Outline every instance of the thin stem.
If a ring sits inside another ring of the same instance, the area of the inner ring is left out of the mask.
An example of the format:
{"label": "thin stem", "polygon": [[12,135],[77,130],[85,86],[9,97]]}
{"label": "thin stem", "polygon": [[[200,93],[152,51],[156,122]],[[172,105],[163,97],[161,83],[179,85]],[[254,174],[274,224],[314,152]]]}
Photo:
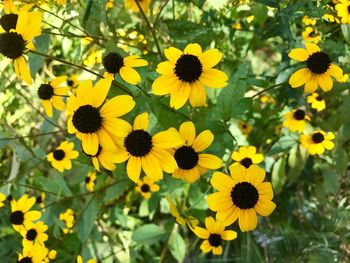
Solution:
{"label": "thin stem", "polygon": [[139,1],[135,1],[135,2],[137,5],[141,14],[143,17],[147,25],[148,26],[155,43],[157,50],[159,55],[163,57],[160,46],[157,39],[155,30],[153,26],[151,24],[149,20],[143,10],[141,6],[140,5]]}
{"label": "thin stem", "polygon": [[166,0],[165,2],[161,7],[155,19],[153,27],[156,28],[159,21],[160,16],[166,6],[169,2],[171,0]]}
{"label": "thin stem", "polygon": [[15,140],[24,138],[28,138],[44,136],[49,135],[60,133],[62,132],[66,132],[68,130],[60,130],[58,131],[48,132],[39,134],[35,134],[22,136],[8,137],[4,138],[0,138],[0,141],[7,140]]}
{"label": "thin stem", "polygon": [[174,223],[170,233],[166,241],[165,242],[161,252],[161,257],[160,255],[159,263],[160,263],[164,262],[166,254],[166,253],[168,249],[169,242],[172,235],[175,227],[176,225],[176,223]]}
{"label": "thin stem", "polygon": [[258,96],[267,91],[277,87],[281,87],[289,82],[285,81],[285,82],[279,83],[271,86],[258,92],[252,96],[250,97],[253,98],[254,98]]}

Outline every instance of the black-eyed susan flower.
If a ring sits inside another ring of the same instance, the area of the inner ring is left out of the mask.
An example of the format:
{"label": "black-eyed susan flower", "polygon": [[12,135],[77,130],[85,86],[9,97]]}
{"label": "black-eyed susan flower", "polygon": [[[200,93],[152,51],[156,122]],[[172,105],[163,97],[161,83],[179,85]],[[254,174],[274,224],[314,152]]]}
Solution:
{"label": "black-eyed susan flower", "polygon": [[253,129],[253,126],[248,123],[243,121],[239,121],[238,123],[238,127],[242,133],[242,134],[246,136],[250,134]]}
{"label": "black-eyed susan flower", "polygon": [[271,214],[276,207],[275,203],[271,201],[273,197],[273,192],[271,183],[267,182],[263,182],[265,177],[265,171],[257,165],[251,165],[247,170],[244,166],[240,165],[234,167],[230,167],[231,176],[230,177],[220,172],[215,172],[211,179],[211,183],[214,188],[219,191],[208,196],[208,207],[212,210],[217,212],[216,217],[217,219],[222,221],[226,225],[230,225],[238,219],[241,231],[251,231],[255,229],[257,225],[257,213],[263,216],[267,216]]}
{"label": "black-eyed susan flower", "polygon": [[83,64],[90,67],[97,65],[102,63],[102,50],[91,50],[88,56],[83,60]]}
{"label": "black-eyed susan flower", "polygon": [[62,100],[64,96],[67,96],[68,92],[68,87],[65,86],[67,77],[65,76],[59,76],[61,77],[57,77],[50,82],[42,84],[40,86],[37,92],[38,95],[41,100],[41,103],[45,110],[46,114],[50,117],[52,117],[53,111],[53,107],[61,111],[65,109],[65,104]]}
{"label": "black-eyed susan flower", "polygon": [[332,14],[326,13],[328,14],[325,14],[321,17],[328,22],[332,23],[336,23],[339,24],[340,22],[339,18],[335,16]]}
{"label": "black-eyed susan flower", "polygon": [[132,126],[128,123],[128,128],[124,130],[125,132],[118,144],[120,145],[117,152],[118,164],[127,161],[127,173],[129,178],[137,184],[142,169],[148,177],[155,181],[160,181],[163,177],[163,171],[170,173],[174,172],[177,167],[175,159],[167,150],[177,147],[183,144],[184,142],[179,133],[173,128],[158,133],[152,136],[146,131],[148,127],[148,113],[142,113],[136,117]]}
{"label": "black-eyed susan flower", "polygon": [[48,240],[48,235],[44,232],[46,232],[48,228],[49,227],[42,222],[40,221],[38,222],[30,225],[25,229],[26,228],[21,229],[20,234],[22,235],[23,239],[22,243],[23,247],[32,247],[35,245],[44,246],[44,242]]}
{"label": "black-eyed susan flower", "polygon": [[36,204],[37,204],[43,209],[45,207],[45,203],[44,202],[46,198],[46,196],[45,192],[41,192],[40,195],[36,196]]}
{"label": "black-eyed susan flower", "polygon": [[77,87],[79,83],[79,75],[75,74],[72,75],[68,77],[67,76],[66,82],[66,86],[71,89]]}
{"label": "black-eyed susan flower", "polygon": [[96,170],[100,172],[100,164],[106,169],[112,171],[116,169],[116,167],[115,163],[117,163],[117,161],[116,148],[109,146],[103,146],[99,145],[98,152],[94,155],[93,155],[86,154],[92,158],[92,162]]}
{"label": "black-eyed susan flower", "polygon": [[162,75],[154,81],[152,87],[153,93],[157,95],[165,95],[170,94],[170,106],[176,109],[180,108],[189,100],[190,104],[194,107],[202,106],[206,104],[206,92],[205,87],[218,88],[223,88],[227,86],[228,76],[223,72],[212,67],[216,66],[220,61],[223,55],[216,49],[210,49],[202,53],[202,49],[200,45],[191,43],[185,47],[184,52],[174,47],[170,47],[164,51],[166,58],[169,60],[158,64],[156,71]]}
{"label": "black-eyed susan flower", "polygon": [[334,148],[334,144],[332,141],[335,137],[334,133],[330,132],[325,132],[321,130],[317,130],[319,131],[315,131],[311,134],[304,134],[300,136],[300,141],[302,146],[307,149],[308,153],[311,155],[319,155],[323,154],[326,150],[330,150]]}
{"label": "black-eyed susan flower", "polygon": [[193,232],[193,230],[199,223],[198,219],[190,215],[185,215],[186,211],[181,211],[185,213],[180,213],[180,212],[175,203],[171,200],[169,196],[167,194],[166,199],[169,203],[170,211],[171,215],[175,218],[176,222],[181,225],[187,225]]}
{"label": "black-eyed susan flower", "polygon": [[234,151],[231,156],[231,158],[236,162],[232,164],[232,167],[240,165],[242,165],[246,168],[248,168],[253,164],[257,164],[261,163],[264,159],[264,158],[263,154],[257,153],[257,151],[256,147],[252,146],[241,146],[238,151]]}
{"label": "black-eyed susan flower", "polygon": [[25,55],[28,51],[34,49],[33,38],[41,34],[41,26],[42,14],[39,12],[29,12],[26,10],[21,10],[17,15],[16,27],[12,29],[12,28],[7,32],[0,27],[0,51],[3,55],[9,59],[11,59],[15,69],[15,72],[18,78],[25,81],[28,84],[32,84],[32,79],[27,62]]}
{"label": "black-eyed susan flower", "polygon": [[136,55],[129,56],[122,58],[118,53],[112,52],[103,57],[103,65],[107,72],[104,76],[105,78],[114,79],[114,75],[118,73],[122,79],[130,84],[135,85],[141,83],[141,77],[138,72],[133,68],[147,66],[148,62]]}
{"label": "black-eyed susan flower", "polygon": [[284,115],[284,120],[283,125],[288,128],[291,132],[295,132],[295,131],[299,132],[303,132],[306,128],[306,121],[308,121],[311,119],[310,118],[303,109],[295,109],[289,112]]}
{"label": "black-eyed susan flower", "polygon": [[223,251],[222,246],[223,241],[234,240],[237,236],[237,232],[230,230],[225,230],[225,225],[218,220],[214,220],[214,218],[210,217],[206,217],[205,222],[205,228],[199,227],[195,227],[193,231],[200,239],[206,239],[202,243],[200,247],[203,252],[207,253],[211,251],[215,255],[221,255]]}
{"label": "black-eyed susan flower", "polygon": [[[14,4],[12,0],[4,0],[2,3],[4,10],[5,14],[1,16],[0,21],[0,30],[3,31],[10,32],[11,29],[16,29],[16,28],[18,17],[19,10],[17,8]],[[26,5],[20,10],[22,11],[26,11],[28,12],[32,6],[30,5]]]}
{"label": "black-eyed susan flower", "polygon": [[194,124],[191,122],[185,122],[180,125],[179,132],[185,143],[176,148],[174,152],[174,157],[176,161],[178,168],[173,172],[172,176],[186,181],[190,183],[194,182],[199,179],[201,175],[205,174],[208,170],[219,169],[222,165],[222,160],[214,155],[204,153],[200,153],[209,147],[212,143],[214,139],[214,136],[210,130],[206,130],[202,132],[196,137],[196,130]]}
{"label": "black-eyed susan flower", "polygon": [[63,141],[65,142],[61,142],[59,146],[52,152],[47,155],[47,159],[55,169],[61,172],[62,172],[66,169],[67,170],[71,170],[72,166],[71,160],[74,159],[78,158],[79,154],[79,152],[74,150],[74,144],[73,142]]}
{"label": "black-eyed susan flower", "polygon": [[65,223],[66,227],[62,228],[63,233],[65,234],[72,233],[73,231],[72,227],[74,226],[74,222],[75,218],[74,211],[72,209],[68,208],[65,212],[59,214],[59,220],[60,220]]}
{"label": "black-eyed susan flower", "polygon": [[113,137],[121,133],[123,135],[130,125],[119,117],[131,111],[135,105],[135,103],[132,97],[127,95],[116,96],[104,103],[111,85],[111,80],[101,79],[96,83],[94,88],[91,80],[81,81],[76,91],[76,94],[70,96],[67,103],[68,119],[68,132],[72,134],[76,134],[77,138],[81,140],[83,151],[87,154],[93,156],[97,154],[100,145],[107,147],[115,148]]}
{"label": "black-eyed susan flower", "polygon": [[19,232],[24,228],[25,229],[29,227],[32,223],[32,222],[37,220],[41,217],[41,213],[38,211],[34,210],[30,211],[30,210],[35,203],[36,199],[37,198],[33,197],[30,198],[25,194],[17,201],[14,199],[11,200],[11,213],[9,219],[10,222],[15,230]]}
{"label": "black-eyed susan flower", "polygon": [[316,25],[317,21],[317,19],[315,18],[311,18],[308,16],[304,16],[302,20],[302,22],[306,25]]}
{"label": "black-eyed susan flower", "polygon": [[315,91],[319,87],[326,92],[332,89],[333,85],[332,77],[338,79],[342,77],[343,73],[342,69],[338,66],[332,63],[330,58],[327,53],[321,51],[321,50],[316,44],[312,43],[306,43],[305,45],[306,49],[302,48],[297,48],[293,50],[287,55],[294,60],[304,62],[306,63],[306,68],[299,69],[290,77],[289,82],[292,88],[296,88],[305,85],[304,91],[307,93],[311,93]]}
{"label": "black-eyed susan flower", "polygon": [[326,106],[325,101],[323,97],[317,93],[313,93],[307,97],[307,101],[311,106],[311,108],[316,109],[318,112],[324,110]]}
{"label": "black-eyed susan flower", "polygon": [[[135,12],[139,12],[139,8],[136,3],[137,0],[124,0],[124,4],[127,9],[130,9]],[[150,4],[152,0],[141,0],[143,1],[138,1],[140,6],[145,14],[148,11]]]}
{"label": "black-eyed susan flower", "polygon": [[85,185],[86,189],[90,192],[94,191],[95,187],[95,183],[97,176],[96,177],[96,172],[88,172],[88,173],[85,179]]}
{"label": "black-eyed susan flower", "polygon": [[316,44],[320,41],[321,37],[315,29],[311,27],[306,27],[304,31],[302,33],[302,37],[305,42],[312,42]]}
{"label": "black-eyed susan flower", "polygon": [[50,263],[48,262],[55,260],[57,256],[57,251],[53,249],[49,251],[43,261],[46,263]]}
{"label": "black-eyed susan flower", "polygon": [[348,0],[340,0],[340,2],[334,6],[337,12],[337,16],[341,18],[341,23],[344,24],[349,24],[350,22],[350,1]]}
{"label": "black-eyed susan flower", "polygon": [[7,200],[6,199],[6,195],[5,195],[2,193],[0,193],[0,207],[3,207],[4,205],[3,201]]}
{"label": "black-eyed susan flower", "polygon": [[[83,263],[83,260],[81,256],[79,254],[77,257],[77,263]],[[97,263],[97,260],[95,259],[90,259],[85,262],[87,263]]]}
{"label": "black-eyed susan flower", "polygon": [[140,179],[137,183],[136,191],[140,193],[145,199],[149,199],[151,196],[152,192],[156,192],[160,189],[159,185],[155,184],[155,183],[152,179],[147,176],[144,176],[142,180]]}
{"label": "black-eyed susan flower", "polygon": [[36,246],[27,246],[23,247],[23,249],[22,253],[19,253],[17,263],[42,263],[43,261],[46,257],[48,253],[48,249],[46,247],[38,245],[34,245]]}

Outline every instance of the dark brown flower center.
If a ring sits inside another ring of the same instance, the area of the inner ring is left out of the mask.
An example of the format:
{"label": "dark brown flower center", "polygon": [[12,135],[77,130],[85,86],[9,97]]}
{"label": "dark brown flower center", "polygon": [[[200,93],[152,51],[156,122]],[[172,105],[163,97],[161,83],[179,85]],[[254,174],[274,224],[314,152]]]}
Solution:
{"label": "dark brown flower center", "polygon": [[74,126],[79,132],[84,133],[94,133],[98,131],[101,128],[102,124],[102,120],[103,120],[98,109],[90,105],[83,105],[85,106],[81,106],[74,112],[72,120]]}
{"label": "dark brown flower center", "polygon": [[32,228],[33,229],[29,229],[31,230],[27,231],[26,235],[26,239],[30,241],[36,240],[34,239],[36,238],[38,234],[36,230]]}
{"label": "dark brown flower center", "polygon": [[133,156],[137,157],[141,157],[147,155],[151,150],[153,146],[152,142],[152,138],[149,133],[145,131],[140,129],[141,130],[135,130],[129,133],[127,137],[125,138],[124,142],[124,146],[129,153]]}
{"label": "dark brown flower center", "polygon": [[257,190],[251,183],[245,182],[240,182],[233,187],[231,191],[231,198],[234,205],[241,209],[249,209],[254,207],[258,201],[259,197],[258,191]]}
{"label": "dark brown flower center", "polygon": [[312,135],[312,139],[314,143],[320,143],[324,141],[324,135],[322,133],[318,132],[317,132]]}
{"label": "dark brown flower center", "polygon": [[17,24],[18,16],[17,14],[4,14],[0,19],[0,24],[5,31],[8,32],[12,29],[15,29]]}
{"label": "dark brown flower center", "polygon": [[326,72],[329,68],[331,64],[331,61],[329,57],[326,53],[322,52],[314,52],[306,61],[308,69],[313,73],[316,74],[322,74]]}
{"label": "dark brown flower center", "polygon": [[22,225],[24,221],[24,213],[22,211],[16,210],[18,211],[15,211],[10,214],[10,219],[9,217],[10,222],[14,225]]}
{"label": "dark brown flower center", "polygon": [[0,53],[1,53],[5,56],[11,59],[16,59],[22,55],[24,53],[25,49],[26,42],[21,35],[15,32],[6,32],[1,34],[0,35]]}
{"label": "dark brown flower center", "polygon": [[31,257],[24,257],[20,260],[16,262],[20,263],[33,263],[33,262]]}
{"label": "dark brown flower center", "polygon": [[45,100],[50,100],[54,94],[54,92],[53,87],[49,84],[41,84],[37,92],[38,95],[40,99]]}
{"label": "dark brown flower center", "polygon": [[107,54],[103,59],[103,65],[107,72],[115,74],[120,72],[119,71],[124,65],[124,61],[122,57],[118,54],[114,52]]}
{"label": "dark brown flower center", "polygon": [[59,161],[63,160],[65,156],[65,152],[63,150],[59,149],[57,151],[56,149],[53,153],[53,156],[55,160]]}
{"label": "dark brown flower center", "polygon": [[306,116],[305,111],[299,109],[295,111],[293,116],[294,118],[295,119],[301,121],[299,120],[304,120],[305,116]]}
{"label": "dark brown flower center", "polygon": [[150,191],[150,188],[148,184],[143,184],[141,187],[141,191],[144,193],[146,193]]}
{"label": "dark brown flower center", "polygon": [[187,54],[183,54],[177,61],[175,67],[174,72],[177,77],[182,81],[186,82],[191,83],[197,80],[198,80],[202,73],[203,72],[202,65],[198,57],[193,55]]}
{"label": "dark brown flower center", "polygon": [[67,80],[66,82],[69,87],[73,87],[74,83],[74,81],[72,80]]}
{"label": "dark brown flower center", "polygon": [[249,168],[253,163],[251,158],[245,157],[247,158],[242,159],[240,162],[245,168]]}
{"label": "dark brown flower center", "polygon": [[211,246],[216,247],[220,246],[222,243],[222,239],[220,235],[218,234],[210,234],[209,238],[208,239],[209,242]]}
{"label": "dark brown flower center", "polygon": [[199,157],[197,152],[190,146],[182,146],[175,151],[175,153],[174,157],[178,165],[178,167],[184,170],[189,170],[195,167],[197,164],[199,160]]}

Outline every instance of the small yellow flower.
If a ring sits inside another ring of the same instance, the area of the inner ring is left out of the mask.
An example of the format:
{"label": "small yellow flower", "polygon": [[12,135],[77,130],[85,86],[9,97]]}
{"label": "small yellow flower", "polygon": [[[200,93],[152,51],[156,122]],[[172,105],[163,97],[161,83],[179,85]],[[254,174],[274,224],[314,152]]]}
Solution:
{"label": "small yellow flower", "polygon": [[317,31],[311,27],[306,27],[306,28],[302,33],[302,37],[305,42],[312,42],[316,44],[320,41],[321,38]]}
{"label": "small yellow flower", "polygon": [[36,204],[37,204],[43,209],[45,206],[44,202],[46,197],[46,196],[45,192],[41,192],[39,196],[36,197]]}
{"label": "small yellow flower", "polygon": [[302,20],[304,24],[308,26],[309,25],[316,25],[317,21],[317,19],[315,18],[311,18],[307,16],[304,16]]}
{"label": "small yellow flower", "polygon": [[105,8],[106,8],[106,11],[109,9],[113,8],[114,4],[114,0],[107,0]]}
{"label": "small yellow flower", "polygon": [[71,170],[72,166],[71,160],[74,159],[78,158],[79,154],[79,152],[74,150],[74,143],[72,142],[65,141],[60,143],[56,150],[52,152],[47,155],[47,160],[50,161],[52,166],[59,171],[62,172],[66,169],[67,170]]}
{"label": "small yellow flower", "polygon": [[250,134],[253,129],[253,126],[249,124],[248,123],[243,121],[239,121],[238,123],[238,127],[242,133],[242,134],[246,136]]}
{"label": "small yellow flower", "polygon": [[[77,257],[77,263],[83,263],[83,260],[81,256],[79,254]],[[89,259],[89,260],[85,262],[87,263],[97,263],[97,260],[95,259]]]}
{"label": "small yellow flower", "polygon": [[140,6],[145,13],[148,11],[150,4],[152,0],[141,0],[143,1],[135,0],[124,0],[124,4],[127,9],[132,9],[132,11],[137,12],[139,12],[139,8],[136,3],[136,1],[138,1]]}
{"label": "small yellow flower", "polygon": [[335,137],[335,135],[331,132],[327,132],[327,133],[321,130],[316,131],[312,133],[314,134],[305,134],[300,136],[300,141],[302,146],[307,149],[308,153],[311,155],[319,155],[323,154],[326,150],[330,150],[334,148],[334,144],[332,141]]}
{"label": "small yellow flower", "polygon": [[87,175],[86,180],[85,178],[85,183],[86,189],[90,192],[94,191],[95,185],[95,181],[97,177],[96,176],[96,172],[89,172]]}
{"label": "small yellow flower", "polygon": [[92,51],[88,56],[83,62],[84,65],[91,67],[97,64],[101,64],[102,62],[102,50],[98,50],[96,51]]}
{"label": "small yellow flower", "polygon": [[284,118],[285,118],[283,125],[288,128],[291,132],[295,132],[295,131],[299,132],[303,132],[306,128],[306,120],[309,121],[310,121],[310,117],[307,115],[306,114],[304,110],[300,109],[295,109],[285,114]]}
{"label": "small yellow flower", "polygon": [[146,176],[144,176],[142,180],[140,179],[137,183],[136,191],[140,193],[145,199],[149,199],[151,197],[151,193],[159,191],[160,187],[150,178]]}
{"label": "small yellow flower", "polygon": [[257,151],[256,147],[252,146],[243,146],[239,148],[239,151],[234,151],[231,156],[231,158],[236,162],[230,166],[232,167],[242,165],[246,168],[248,168],[253,164],[257,164],[261,163],[264,159],[264,158],[263,154],[262,154],[257,153]]}
{"label": "small yellow flower", "polygon": [[64,212],[59,214],[59,220],[63,221],[66,225],[66,227],[62,229],[64,233],[65,234],[72,233],[73,231],[72,226],[73,228],[75,218],[74,213],[75,212],[71,209],[69,208]]}
{"label": "small yellow flower", "polygon": [[48,240],[48,235],[44,232],[48,230],[48,226],[41,221],[38,222],[30,225],[25,229],[21,229],[20,234],[22,235],[23,239],[22,243],[24,248],[25,247],[31,247],[35,245],[44,246],[44,242]]}
{"label": "small yellow flower", "polygon": [[[173,217],[175,217],[177,223],[181,225],[187,225],[193,231],[194,228],[198,225],[199,221],[195,217],[191,216],[187,216],[180,214],[180,213],[177,207],[173,201],[172,201],[168,195],[166,197],[167,202],[168,201],[170,208],[170,212]],[[184,210],[183,212],[185,212]]]}
{"label": "small yellow flower", "polygon": [[313,94],[307,97],[307,102],[312,105],[311,106],[312,108],[317,110],[318,112],[324,110],[326,106],[325,103],[325,101],[323,97],[316,93],[313,93]]}
{"label": "small yellow flower", "polygon": [[231,25],[231,26],[233,29],[240,30],[242,29],[242,26],[240,22],[236,22]]}
{"label": "small yellow flower", "polygon": [[40,245],[36,245],[34,246],[29,246],[23,247],[23,249],[22,253],[19,253],[17,262],[23,263],[21,262],[39,263],[43,262],[45,259],[48,253],[48,249],[45,247]]}
{"label": "small yellow flower", "polygon": [[93,43],[93,38],[88,36],[87,36],[83,38],[82,37],[81,41],[83,45],[89,45],[92,41]]}

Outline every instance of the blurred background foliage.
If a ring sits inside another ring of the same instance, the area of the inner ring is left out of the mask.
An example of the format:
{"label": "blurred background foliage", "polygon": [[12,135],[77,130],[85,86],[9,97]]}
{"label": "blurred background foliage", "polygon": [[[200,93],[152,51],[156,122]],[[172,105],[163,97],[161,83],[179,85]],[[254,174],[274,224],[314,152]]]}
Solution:
{"label": "blurred background foliage", "polygon": [[[198,131],[210,129],[216,137],[209,151],[223,158],[225,172],[230,162],[230,153],[242,145],[255,145],[265,157],[264,167],[274,187],[277,208],[271,216],[260,220],[256,231],[249,233],[238,232],[238,238],[226,244],[222,257],[201,254],[197,237],[185,226],[176,224],[164,196],[169,195],[181,213],[194,216],[203,222],[207,212],[206,195],[213,191],[209,183],[211,172],[192,185],[166,175],[160,183],[161,190],[145,201],[135,190],[135,186],[127,177],[123,165],[118,165],[114,172],[102,171],[98,176],[95,191],[87,192],[84,183],[86,174],[93,169],[89,158],[81,153],[70,170],[62,174],[52,169],[45,156],[67,138],[74,141],[77,149],[80,143],[66,132],[65,117],[56,112],[51,120],[45,117],[36,93],[39,85],[54,76],[79,74],[81,80],[92,76],[72,66],[33,54],[29,58],[31,73],[37,80],[31,87],[21,86],[10,69],[1,62],[0,97],[0,191],[17,198],[26,192],[35,197],[45,192],[44,222],[50,226],[48,247],[58,250],[57,262],[73,262],[78,254],[105,262],[278,262],[347,262],[350,257],[349,205],[350,99],[348,82],[335,84],[332,91],[324,94],[327,105],[326,110],[318,113],[309,107],[301,89],[292,89],[287,81],[296,68],[287,55],[290,50],[303,44],[301,34],[306,27],[302,21],[305,14],[317,19],[316,27],[321,37],[320,45],[346,73],[350,71],[349,49],[350,37],[350,26],[325,21],[322,17],[328,10],[329,1],[289,0],[228,1],[224,0],[178,0],[152,1],[146,21],[142,14],[125,9],[122,1],[114,1],[113,7],[106,10],[106,0],[67,1],[66,6],[58,6],[52,1],[36,7],[45,14],[42,34],[35,42],[37,50],[50,56],[90,68],[103,74],[101,57],[109,51],[116,51],[121,54],[138,54],[150,62],[150,66],[139,70],[142,76],[141,91],[132,85],[124,84],[133,94],[137,103],[135,108],[126,118],[129,122],[138,114],[145,111],[149,112],[152,133],[170,127],[178,128],[183,121],[190,119],[194,122]],[[204,50],[213,46],[223,52],[224,58],[220,66],[230,77],[229,86],[222,90],[208,90],[208,106],[199,108],[184,107],[177,112],[169,108],[169,97],[155,97],[151,92],[151,84],[156,77],[155,68],[163,59],[161,52],[172,45],[182,49],[189,43],[199,43]],[[336,133],[336,148],[319,157],[308,156],[299,146],[299,136],[281,127],[284,113],[295,107],[306,108],[312,118],[309,132],[313,127]],[[6,209],[1,210],[0,225],[0,257],[10,259],[20,250],[21,242],[8,223]],[[64,235],[60,229],[65,226],[57,217],[69,207],[75,211],[74,233]],[[240,121],[253,128],[246,137],[239,128]],[[109,96],[125,93],[120,89],[112,87]]]}

